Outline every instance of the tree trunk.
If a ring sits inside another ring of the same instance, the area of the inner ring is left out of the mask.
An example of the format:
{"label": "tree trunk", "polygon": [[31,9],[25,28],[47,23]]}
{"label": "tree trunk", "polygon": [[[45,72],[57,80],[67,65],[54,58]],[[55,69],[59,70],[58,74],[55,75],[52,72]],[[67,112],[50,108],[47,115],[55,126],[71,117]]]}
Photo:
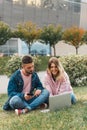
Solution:
{"label": "tree trunk", "polygon": [[76,47],[76,55],[78,55],[78,47]]}
{"label": "tree trunk", "polygon": [[55,44],[53,44],[54,54],[55,57],[56,55],[56,51]]}
{"label": "tree trunk", "polygon": [[31,51],[31,47],[29,42],[28,47],[28,49],[29,53],[28,51],[29,55]]}
{"label": "tree trunk", "polygon": [[49,48],[50,56],[52,56],[51,47],[49,44]]}

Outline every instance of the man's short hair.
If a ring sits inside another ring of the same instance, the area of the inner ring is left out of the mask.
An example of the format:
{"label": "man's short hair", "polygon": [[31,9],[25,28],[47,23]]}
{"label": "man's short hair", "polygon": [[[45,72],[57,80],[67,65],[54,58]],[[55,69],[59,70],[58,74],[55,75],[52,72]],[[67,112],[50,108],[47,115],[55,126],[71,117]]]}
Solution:
{"label": "man's short hair", "polygon": [[33,62],[33,60],[31,56],[25,55],[22,59],[22,64],[28,64]]}

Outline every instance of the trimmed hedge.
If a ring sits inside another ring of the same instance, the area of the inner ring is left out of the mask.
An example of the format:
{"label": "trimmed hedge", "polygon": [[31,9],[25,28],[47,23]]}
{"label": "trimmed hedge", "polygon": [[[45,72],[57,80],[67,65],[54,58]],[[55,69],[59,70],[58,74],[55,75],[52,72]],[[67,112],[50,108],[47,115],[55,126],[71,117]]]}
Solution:
{"label": "trimmed hedge", "polygon": [[5,67],[7,63],[10,58],[11,57],[5,56],[4,57],[0,57],[0,75],[4,75],[5,73]]}
{"label": "trimmed hedge", "polygon": [[[22,56],[14,55],[12,56],[11,57],[8,61],[5,68],[5,73],[8,77],[12,75],[11,74],[15,72],[16,70],[21,68],[21,64]],[[38,71],[39,69],[38,65],[40,64],[40,60],[39,57],[34,57],[36,56],[32,57],[35,64],[35,71]]]}
{"label": "trimmed hedge", "polygon": [[[59,58],[62,63],[65,70],[69,76],[71,83],[72,86],[76,86],[76,87],[80,86],[84,87],[82,86],[87,86],[87,55],[83,56],[79,55],[70,55],[72,56],[68,55],[70,56],[63,56]],[[4,57],[0,58],[0,74],[7,74],[5,75],[9,76],[16,70],[21,67],[21,58],[23,57],[20,57],[16,55],[17,56],[13,55],[15,56],[8,57]],[[35,70],[37,71],[41,70],[40,71],[46,70],[48,62],[48,61],[50,57],[33,57],[35,64]]]}
{"label": "trimmed hedge", "polygon": [[72,86],[78,86],[76,87],[81,86],[87,86],[87,54],[86,56],[76,55],[73,55],[69,56],[64,56],[60,58],[59,58],[62,63],[65,70],[69,76],[71,83]]}

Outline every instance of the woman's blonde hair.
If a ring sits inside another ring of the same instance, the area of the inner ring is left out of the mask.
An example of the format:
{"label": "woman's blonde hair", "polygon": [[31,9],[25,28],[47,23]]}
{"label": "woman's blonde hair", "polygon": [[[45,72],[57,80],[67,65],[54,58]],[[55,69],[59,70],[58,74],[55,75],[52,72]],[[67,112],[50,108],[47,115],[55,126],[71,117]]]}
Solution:
{"label": "woman's blonde hair", "polygon": [[49,59],[48,66],[48,70],[47,68],[48,72],[52,73],[50,72],[51,64],[54,63],[56,67],[57,67],[59,72],[56,78],[59,79],[63,78],[64,74],[64,69],[61,63],[58,58],[54,57],[52,57]]}

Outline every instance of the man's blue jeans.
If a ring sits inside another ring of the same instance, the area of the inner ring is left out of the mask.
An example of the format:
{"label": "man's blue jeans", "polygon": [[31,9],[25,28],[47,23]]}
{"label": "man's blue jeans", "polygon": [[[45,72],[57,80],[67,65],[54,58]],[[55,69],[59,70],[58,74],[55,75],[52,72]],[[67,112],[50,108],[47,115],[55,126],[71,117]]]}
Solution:
{"label": "man's blue jeans", "polygon": [[12,109],[22,109],[26,108],[30,110],[36,109],[37,107],[43,103],[48,101],[49,97],[49,93],[48,90],[44,89],[43,89],[40,95],[36,97],[37,96],[33,97],[31,97],[33,98],[27,101],[22,99],[18,96],[17,95],[12,97],[9,102],[10,105]]}

